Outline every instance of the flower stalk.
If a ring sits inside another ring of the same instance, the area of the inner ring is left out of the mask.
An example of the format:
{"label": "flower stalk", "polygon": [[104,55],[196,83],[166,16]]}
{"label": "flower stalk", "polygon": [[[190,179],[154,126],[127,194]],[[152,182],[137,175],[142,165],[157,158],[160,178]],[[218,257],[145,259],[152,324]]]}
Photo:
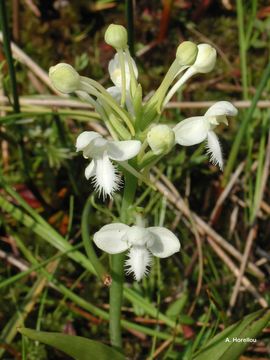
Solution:
{"label": "flower stalk", "polygon": [[[109,325],[110,337],[111,345],[122,350],[121,318],[121,310],[123,294],[124,270],[124,252],[119,254],[111,255],[111,265],[112,283],[110,289],[110,314]],[[137,184],[137,180],[134,176],[129,173],[125,173],[125,185],[122,203],[120,218],[123,223],[128,222],[129,214],[129,210],[134,200]]]}

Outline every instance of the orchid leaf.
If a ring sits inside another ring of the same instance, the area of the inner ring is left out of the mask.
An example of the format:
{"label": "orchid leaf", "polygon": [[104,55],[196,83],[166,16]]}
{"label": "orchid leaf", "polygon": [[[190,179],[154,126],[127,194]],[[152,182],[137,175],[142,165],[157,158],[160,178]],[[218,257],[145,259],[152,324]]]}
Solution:
{"label": "orchid leaf", "polygon": [[91,360],[124,360],[125,356],[113,348],[96,341],[91,340],[83,337],[77,336],[73,336],[59,333],[49,332],[43,332],[30,329],[26,328],[20,328],[19,331],[22,335],[26,336],[32,340],[39,341],[45,344],[53,347],[61,351],[70,356],[76,360],[89,360],[91,357]]}

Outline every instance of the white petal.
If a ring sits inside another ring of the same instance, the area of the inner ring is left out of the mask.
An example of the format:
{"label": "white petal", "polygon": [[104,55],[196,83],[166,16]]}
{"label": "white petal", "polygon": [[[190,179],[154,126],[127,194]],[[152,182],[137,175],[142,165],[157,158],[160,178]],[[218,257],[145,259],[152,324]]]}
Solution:
{"label": "white petal", "polygon": [[[117,103],[120,104],[121,100],[121,87],[113,86],[106,89],[108,93],[112,96]],[[126,104],[128,112],[133,116],[134,114],[134,109],[129,91],[126,91]]]}
{"label": "white petal", "polygon": [[213,131],[209,131],[208,133],[207,140],[207,152],[210,156],[210,160],[214,165],[218,165],[222,171],[223,169],[223,160],[221,147],[217,136]]}
{"label": "white petal", "polygon": [[148,229],[154,236],[154,240],[152,245],[148,247],[151,252],[153,255],[161,258],[165,258],[179,251],[180,251],[180,242],[178,238],[169,230],[163,227],[149,227]]}
{"label": "white petal", "polygon": [[[120,65],[119,56],[117,53],[109,63],[108,69],[109,71],[110,77],[115,86],[121,88],[122,84],[121,69]],[[124,53],[125,59],[125,63],[126,83],[126,89],[129,89],[130,83],[130,73],[128,63],[126,57]],[[132,65],[136,79],[138,76],[138,70],[134,60],[132,58]]]}
{"label": "white petal", "polygon": [[209,123],[206,118],[202,116],[197,116],[199,117],[194,117],[188,118],[182,121],[174,127],[175,139],[178,144],[185,146],[189,146],[194,145],[200,143],[206,139],[209,128]]}
{"label": "white petal", "polygon": [[234,105],[227,101],[219,101],[213,105],[206,111],[205,116],[219,116],[223,115],[230,116],[236,116],[238,112]]}
{"label": "white petal", "polygon": [[78,137],[76,141],[76,150],[79,151],[83,150],[85,148],[95,139],[99,137],[101,137],[101,135],[96,132],[92,131],[83,131]]}
{"label": "white petal", "polygon": [[126,141],[108,141],[107,146],[107,151],[109,158],[119,161],[124,161],[130,159],[134,157],[139,153],[141,146],[141,142],[136,140],[128,140]]}
{"label": "white petal", "polygon": [[123,252],[127,250],[128,248],[127,242],[122,240],[126,233],[129,228],[130,227],[126,225],[121,223],[114,223],[103,226],[98,232],[94,234],[93,240],[98,248],[110,254],[115,254]]}
{"label": "white petal", "polygon": [[93,161],[95,160],[91,161],[89,165],[86,167],[85,172],[85,176],[87,180],[91,177],[95,175],[95,161]]}
{"label": "white petal", "polygon": [[102,157],[94,160],[95,162],[95,177],[93,182],[96,190],[101,194],[102,192],[103,196],[104,199],[107,195],[111,197],[113,193],[119,189],[121,181],[120,179],[120,175],[116,172],[116,170],[114,166],[110,161],[107,154],[105,152]]}
{"label": "white petal", "polygon": [[120,104],[121,98],[121,87],[115,86],[111,86],[113,87],[110,87],[106,89],[109,94],[114,98],[116,102]]}
{"label": "white petal", "polygon": [[129,246],[138,247],[146,247],[146,244],[147,246],[150,241],[152,245],[153,238],[152,234],[145,228],[141,226],[135,225],[131,227],[130,228],[126,234],[127,240],[127,244],[128,242]]}
{"label": "white petal", "polygon": [[101,158],[106,150],[108,141],[101,136],[99,137],[94,139],[83,151],[83,153],[84,157],[89,158]]}

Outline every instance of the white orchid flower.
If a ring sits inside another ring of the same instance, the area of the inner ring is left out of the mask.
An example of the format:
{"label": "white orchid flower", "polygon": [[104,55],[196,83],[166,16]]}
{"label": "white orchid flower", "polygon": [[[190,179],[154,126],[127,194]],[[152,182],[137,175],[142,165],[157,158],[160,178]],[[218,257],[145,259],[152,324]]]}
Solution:
{"label": "white orchid flower", "polygon": [[127,274],[133,273],[135,280],[140,281],[149,271],[151,265],[152,255],[161,258],[165,258],[170,256],[180,250],[180,243],[177,237],[169,230],[163,227],[150,227],[146,228],[139,226],[130,226],[120,223],[113,223],[104,226],[95,234],[93,239],[97,247],[110,254],[117,254],[128,250],[128,258],[125,263],[127,270],[126,269]]}
{"label": "white orchid flower", "polygon": [[[121,91],[122,85],[122,81],[121,70],[120,61],[118,53],[116,53],[114,57],[109,63],[108,68],[110,76],[111,79],[115,86],[116,87]],[[131,77],[130,70],[128,64],[127,56],[128,55],[124,54],[125,62],[126,86],[126,90],[129,91],[130,87],[130,83]],[[138,70],[135,62],[131,57],[131,61],[133,69],[136,79],[138,78]]]}
{"label": "white orchid flower", "polygon": [[217,54],[216,50],[211,45],[203,43],[197,46],[198,51],[196,59],[194,63],[193,63],[173,86],[165,97],[163,105],[164,106],[169,102],[172,97],[181,86],[186,83],[188,79],[196,74],[201,73],[205,74],[213,70],[216,62]]}
{"label": "white orchid flower", "polygon": [[98,192],[103,194],[103,198],[107,196],[107,195],[111,197],[114,192],[118,190],[121,182],[119,173],[117,172],[115,167],[110,160],[121,161],[125,161],[134,157],[139,153],[141,146],[141,142],[136,140],[120,141],[110,141],[105,139],[98,133],[91,131],[85,131],[78,136],[76,143],[76,151],[82,151],[85,158],[92,158],[92,160],[85,170],[85,176],[87,179],[94,178],[93,184]]}
{"label": "white orchid flower", "polygon": [[207,110],[204,116],[200,116],[188,118],[182,121],[174,127],[175,139],[178,144],[185,146],[189,146],[201,143],[205,140],[207,140],[207,151],[210,155],[210,161],[215,165],[219,165],[220,169],[223,170],[223,160],[221,147],[217,136],[213,130],[222,122],[228,125],[227,116],[233,116],[237,115],[237,109],[229,102],[225,101],[221,101],[216,103]]}
{"label": "white orchid flower", "polygon": [[[109,63],[108,68],[111,80],[115,85],[106,89],[114,99],[120,104],[122,92],[122,79],[120,61],[118,53],[116,53],[113,59]],[[133,113],[133,108],[131,100],[130,91],[130,86],[131,76],[126,53],[124,55],[125,62],[126,94],[126,104],[129,112]],[[131,57],[131,62],[135,77],[138,78],[138,70],[135,62]]]}

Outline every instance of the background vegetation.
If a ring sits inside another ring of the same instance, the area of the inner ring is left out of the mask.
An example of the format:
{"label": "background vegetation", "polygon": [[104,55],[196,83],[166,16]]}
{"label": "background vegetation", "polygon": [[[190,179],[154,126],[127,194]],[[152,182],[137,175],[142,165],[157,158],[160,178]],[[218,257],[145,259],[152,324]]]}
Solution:
{"label": "background vegetation", "polygon": [[[158,191],[146,188],[137,194],[136,211],[142,211],[155,224],[163,224],[175,232],[181,240],[182,251],[170,258],[155,262],[149,277],[138,283],[127,277],[123,312],[124,346],[128,358],[188,359],[190,353],[202,347],[214,334],[248,314],[262,308],[267,308],[270,300],[269,275],[270,197],[269,186],[270,144],[269,122],[270,116],[269,87],[270,9],[268,1],[166,0],[162,1],[136,1],[134,8],[134,32],[136,59],[146,97],[157,87],[175,56],[175,49],[181,41],[207,42],[215,46],[219,55],[215,70],[210,74],[194,77],[168,106],[163,121],[172,124],[188,116],[203,114],[211,101],[226,100],[234,102],[240,111],[238,117],[231,120],[228,128],[219,128],[226,164],[224,173],[207,163],[204,146],[185,148],[177,147],[152,172]],[[108,288],[94,275],[92,266],[83,249],[82,236],[88,236],[113,219],[121,199],[121,192],[104,208],[83,176],[85,161],[75,153],[74,142],[79,133],[87,129],[106,134],[104,125],[92,110],[75,99],[59,97],[52,88],[47,76],[48,68],[61,61],[72,64],[82,75],[89,76],[109,87],[107,65],[114,51],[103,42],[104,31],[111,22],[126,24],[125,7],[122,2],[80,0],[30,1],[7,2],[9,28],[13,39],[14,73],[10,69],[9,59],[0,47],[1,84],[0,103],[0,183],[0,359],[68,359],[62,353],[21,337],[16,328],[23,325],[31,328],[75,334],[108,343]],[[242,359],[268,359],[270,351],[269,328],[265,328],[257,343],[251,343]],[[104,265],[108,263],[108,257],[103,255]]]}

